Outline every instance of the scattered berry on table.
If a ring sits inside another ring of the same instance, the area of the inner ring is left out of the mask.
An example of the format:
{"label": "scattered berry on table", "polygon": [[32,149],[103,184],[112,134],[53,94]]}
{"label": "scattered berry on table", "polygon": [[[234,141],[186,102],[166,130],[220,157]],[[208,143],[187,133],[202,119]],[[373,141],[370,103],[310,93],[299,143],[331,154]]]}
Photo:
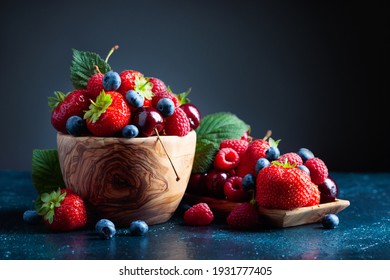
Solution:
{"label": "scattered berry on table", "polygon": [[26,210],[23,214],[23,218],[24,222],[28,223],[29,224],[34,225],[39,224],[42,220],[42,216],[41,216],[36,212],[38,211],[32,210]]}
{"label": "scattered berry on table", "polygon": [[126,125],[122,130],[122,136],[126,138],[134,138],[138,136],[139,132],[138,128],[134,125]]}
{"label": "scattered berry on table", "polygon": [[204,226],[208,225],[213,221],[214,217],[213,213],[209,207],[206,203],[199,203],[193,206],[185,212],[183,217],[184,221],[187,225],[198,226]]}
{"label": "scattered berry on table", "polygon": [[97,232],[101,239],[107,239],[105,240],[112,239],[116,234],[116,230],[115,226],[113,222],[107,219],[102,219],[98,221],[95,226],[95,231]]}
{"label": "scattered berry on table", "polygon": [[105,90],[110,91],[114,91],[118,89],[120,87],[121,83],[121,79],[118,73],[113,71],[109,71],[103,75],[103,86]]}
{"label": "scattered berry on table", "polygon": [[256,162],[255,169],[256,174],[257,174],[264,168],[269,166],[270,164],[269,160],[265,158],[261,158]]}
{"label": "scattered berry on table", "polygon": [[223,148],[219,150],[214,158],[214,167],[221,170],[228,171],[235,168],[239,163],[240,159],[239,155],[238,154],[234,149],[230,148]]}
{"label": "scattered berry on table", "polygon": [[132,221],[130,225],[129,231],[131,235],[138,236],[142,236],[146,234],[148,232],[149,228],[146,222],[141,220],[135,220],[137,221]]}
{"label": "scattered berry on table", "polygon": [[161,113],[163,117],[168,117],[172,115],[173,114],[175,110],[175,106],[171,98],[163,98],[159,100],[157,104],[157,110]]}
{"label": "scattered berry on table", "polygon": [[328,169],[324,162],[321,159],[317,158],[311,158],[306,161],[304,165],[310,170],[310,176],[312,181],[316,184],[322,184],[328,176]]}
{"label": "scattered berry on table", "polygon": [[297,152],[297,153],[302,159],[303,163],[304,163],[309,159],[314,158],[314,154],[308,149],[306,148],[300,148]]}
{"label": "scattered berry on table", "polygon": [[241,230],[248,230],[255,229],[258,224],[259,215],[258,214],[258,210],[256,206],[256,203],[252,202],[245,202],[238,205],[231,211],[226,220],[229,226],[234,229]]}
{"label": "scattered berry on table", "polygon": [[322,220],[322,224],[324,228],[328,229],[332,229],[336,228],[339,224],[339,219],[337,215],[333,214],[326,214],[323,218]]}
{"label": "scattered berry on table", "polygon": [[72,116],[67,120],[66,124],[66,128],[68,133],[73,136],[80,136],[86,134],[88,131],[87,127],[86,122],[84,119],[79,116]]}
{"label": "scattered berry on table", "polygon": [[129,104],[135,108],[139,108],[143,106],[144,104],[144,97],[134,90],[129,90],[126,94],[126,99]]}

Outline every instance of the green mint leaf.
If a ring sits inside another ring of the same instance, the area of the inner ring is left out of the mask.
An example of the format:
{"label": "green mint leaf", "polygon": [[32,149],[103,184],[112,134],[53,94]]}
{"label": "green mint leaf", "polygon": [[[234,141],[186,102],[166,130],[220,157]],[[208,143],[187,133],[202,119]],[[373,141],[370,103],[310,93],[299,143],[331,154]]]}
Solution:
{"label": "green mint leaf", "polygon": [[32,156],[32,181],[36,189],[39,194],[46,193],[50,193],[54,190],[56,190],[65,186],[63,179],[59,162],[57,150],[42,150],[34,149]]}
{"label": "green mint leaf", "polygon": [[239,139],[243,134],[251,128],[243,121],[233,114],[225,112],[221,112],[208,115],[203,118],[199,126],[196,130],[197,134],[197,142],[194,163],[192,173],[204,173],[209,171],[212,167],[214,157],[219,148],[221,142],[227,139]]}
{"label": "green mint leaf", "polygon": [[111,66],[97,54],[93,52],[79,51],[75,49],[72,49],[73,53],[71,65],[70,69],[71,75],[71,79],[73,86],[77,89],[85,89],[88,81],[91,76],[96,73],[95,65],[99,67],[100,72],[104,74],[111,70]]}

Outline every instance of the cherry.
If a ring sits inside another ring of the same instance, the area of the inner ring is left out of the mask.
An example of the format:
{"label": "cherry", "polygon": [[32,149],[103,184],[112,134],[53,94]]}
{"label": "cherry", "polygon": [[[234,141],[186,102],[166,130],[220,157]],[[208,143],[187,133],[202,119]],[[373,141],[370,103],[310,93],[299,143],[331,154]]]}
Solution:
{"label": "cherry", "polygon": [[320,193],[320,203],[323,203],[334,202],[338,195],[338,187],[335,181],[329,177],[324,181],[324,183],[318,185],[318,186]]}
{"label": "cherry", "polygon": [[191,129],[195,129],[199,126],[201,118],[200,113],[196,106],[193,105],[189,103],[185,103],[187,104],[183,104],[179,107],[186,113],[187,117],[189,120]]}
{"label": "cherry", "polygon": [[201,195],[205,194],[207,193],[206,184],[207,173],[192,173],[190,177],[189,182],[187,187],[187,191],[190,193]]}
{"label": "cherry", "polygon": [[156,134],[155,128],[158,132],[162,131],[164,127],[164,123],[162,115],[155,109],[152,107],[141,107],[134,112],[132,120],[132,124],[136,125],[138,127],[139,131],[142,135],[147,137]]}
{"label": "cherry", "polygon": [[217,198],[224,198],[224,185],[226,181],[230,176],[225,172],[214,169],[210,171],[207,175],[206,182],[206,184],[208,195]]}

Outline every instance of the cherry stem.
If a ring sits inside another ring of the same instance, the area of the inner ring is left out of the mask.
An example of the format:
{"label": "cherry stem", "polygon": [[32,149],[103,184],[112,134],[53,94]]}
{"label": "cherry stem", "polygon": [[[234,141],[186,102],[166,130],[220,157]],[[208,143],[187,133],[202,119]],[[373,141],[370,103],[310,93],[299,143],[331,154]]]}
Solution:
{"label": "cherry stem", "polygon": [[107,55],[106,59],[105,60],[106,64],[107,63],[109,58],[112,54],[112,53],[118,49],[119,47],[120,46],[116,45],[115,46],[111,48],[111,49]]}
{"label": "cherry stem", "polygon": [[266,140],[271,137],[272,133],[271,129],[270,131],[269,129],[263,139],[263,140],[267,141]]}
{"label": "cherry stem", "polygon": [[98,66],[96,65],[94,65],[95,70],[99,73],[101,74],[101,72]]}
{"label": "cherry stem", "polygon": [[179,181],[180,179],[180,178],[177,172],[169,155],[166,150],[164,145],[159,135],[159,133],[157,129],[158,128],[154,128],[156,134],[158,139],[158,142],[159,140],[161,144],[165,153],[167,156],[174,171],[176,176],[176,181]]}

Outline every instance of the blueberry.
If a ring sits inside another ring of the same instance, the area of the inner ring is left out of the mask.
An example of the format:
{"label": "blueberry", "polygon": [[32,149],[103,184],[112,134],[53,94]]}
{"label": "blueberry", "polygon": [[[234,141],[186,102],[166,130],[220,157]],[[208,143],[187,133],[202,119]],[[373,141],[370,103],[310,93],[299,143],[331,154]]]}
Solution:
{"label": "blueberry", "polygon": [[310,170],[304,165],[300,165],[296,167],[304,171],[309,175],[310,175]]}
{"label": "blueberry", "polygon": [[136,108],[139,108],[143,106],[144,102],[144,97],[137,92],[133,90],[128,90],[126,94],[126,99],[130,105]]}
{"label": "blueberry", "polygon": [[171,116],[174,112],[175,110],[175,106],[173,102],[170,98],[163,98],[159,100],[157,104],[157,110],[165,117]]}
{"label": "blueberry", "polygon": [[130,227],[130,233],[131,235],[140,236],[145,235],[148,231],[148,226],[144,221],[140,220],[136,220],[136,221],[131,222]]}
{"label": "blueberry", "polygon": [[75,136],[80,136],[87,133],[88,129],[87,128],[86,121],[80,117],[78,116],[72,116],[67,120],[66,125],[66,129],[69,134]]}
{"label": "blueberry", "polygon": [[329,229],[333,229],[338,226],[339,222],[339,219],[337,215],[333,214],[327,214],[323,217],[322,222],[322,224],[324,228]]}
{"label": "blueberry", "polygon": [[40,223],[40,222],[42,219],[42,217],[34,210],[28,210],[23,213],[23,219],[26,223],[34,225]]}
{"label": "blueberry", "polygon": [[280,155],[280,153],[279,149],[275,146],[271,146],[266,152],[266,158],[270,161],[276,160]]}
{"label": "blueberry", "polygon": [[120,87],[121,83],[121,79],[118,73],[113,71],[108,71],[103,77],[103,85],[104,89],[109,91],[116,90]]}
{"label": "blueberry", "polygon": [[297,153],[302,159],[304,164],[308,159],[314,158],[314,155],[309,149],[305,148],[300,148]]}
{"label": "blueberry", "polygon": [[247,174],[243,177],[242,182],[242,186],[245,191],[250,191],[248,190],[254,189],[255,185],[255,177],[251,174]]}
{"label": "blueberry", "polygon": [[95,230],[99,235],[101,239],[109,239],[113,238],[114,235],[115,237],[116,231],[114,223],[107,219],[102,219],[98,221],[95,226]]}
{"label": "blueberry", "polygon": [[138,136],[139,132],[138,128],[134,125],[127,125],[122,129],[122,133],[123,137],[128,138],[133,138]]}
{"label": "blueberry", "polygon": [[264,158],[260,158],[256,163],[255,168],[256,175],[261,170],[264,168],[269,166],[270,165],[270,161],[268,159]]}

